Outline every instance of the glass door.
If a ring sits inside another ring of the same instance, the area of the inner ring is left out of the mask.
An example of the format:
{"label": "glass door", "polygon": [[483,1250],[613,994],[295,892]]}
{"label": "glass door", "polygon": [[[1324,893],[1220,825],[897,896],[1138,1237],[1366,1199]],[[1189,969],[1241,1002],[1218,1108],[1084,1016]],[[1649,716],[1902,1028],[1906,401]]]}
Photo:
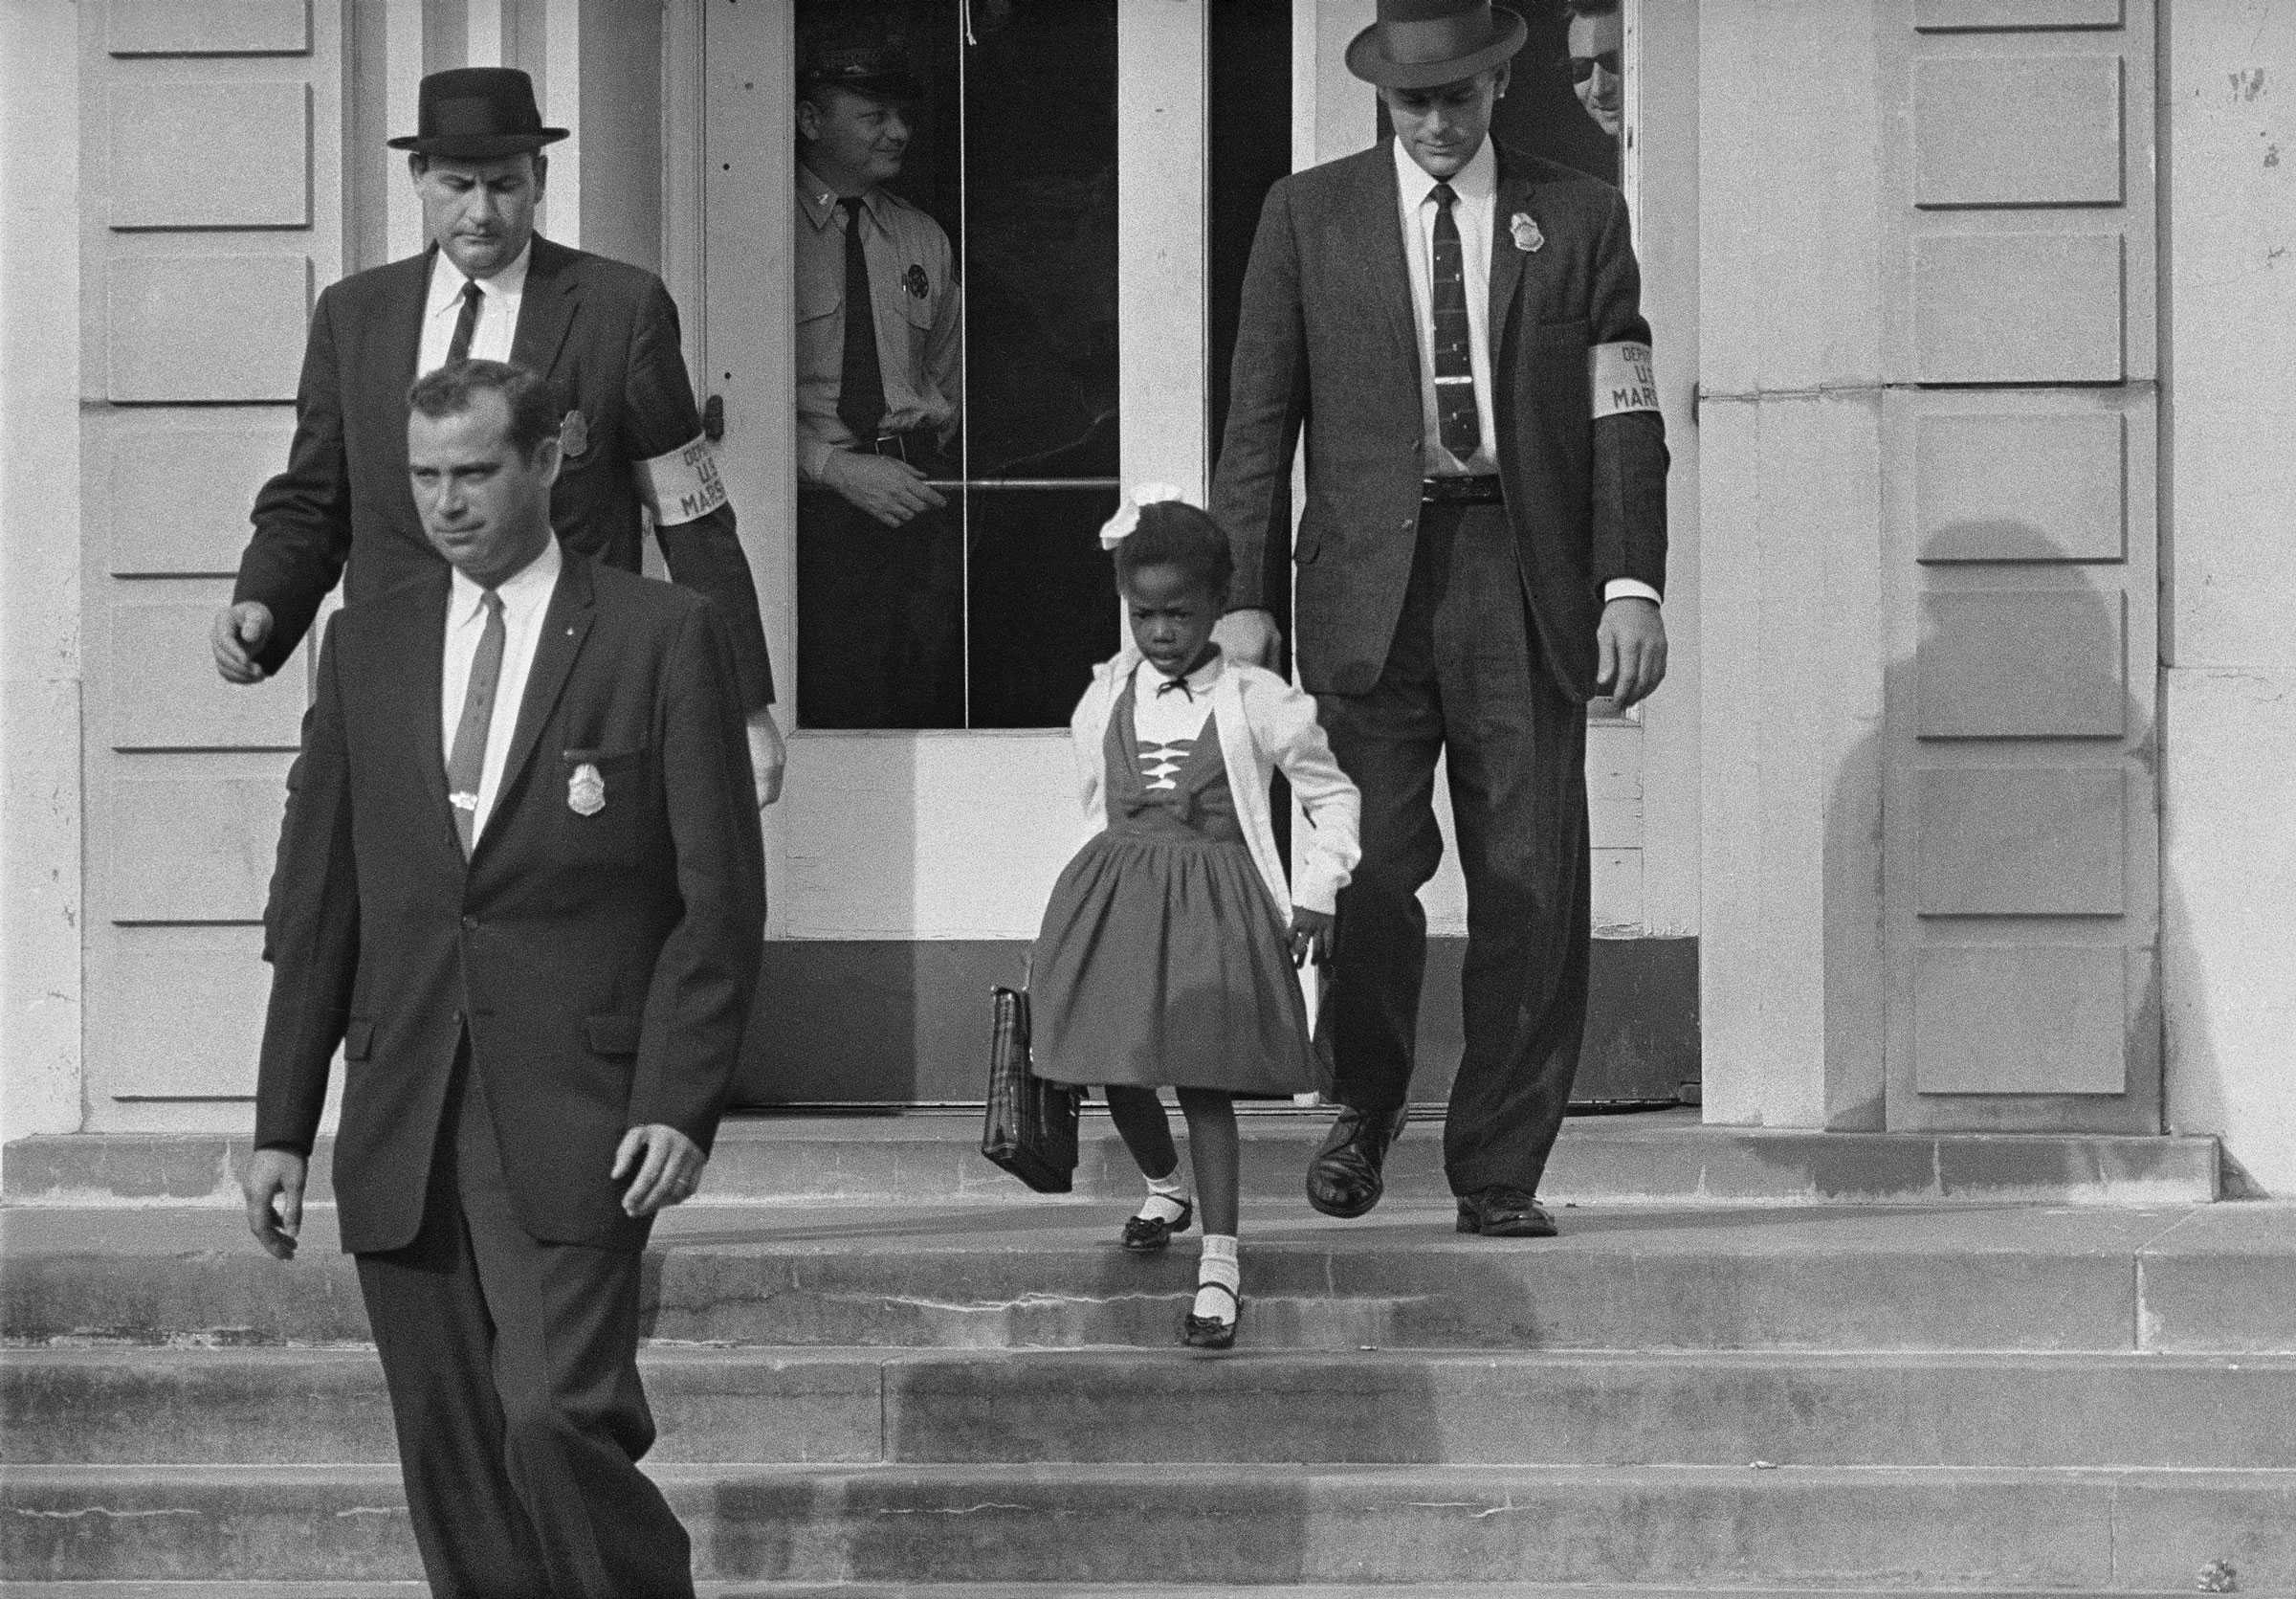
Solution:
{"label": "glass door", "polygon": [[[1097,531],[1130,476],[1169,479],[1200,496],[1207,472],[1207,11],[1159,0],[698,0],[697,316],[688,308],[703,389],[721,403],[720,463],[761,589],[791,745],[787,789],[767,818],[770,915],[766,992],[740,1088],[742,1102],[909,1104],[978,1100],[986,985],[1019,980],[1039,912],[1081,829],[1066,727],[1092,665],[1116,650],[1120,617]],[[843,228],[806,170],[800,65],[833,57],[915,78],[901,92],[906,148],[863,237],[891,245],[899,293],[873,309],[891,439],[871,448],[914,458],[938,496],[932,581],[916,590],[936,692],[861,714],[838,708],[814,649],[886,624],[893,557],[867,536],[820,582],[821,472],[807,455],[806,383],[842,370],[842,350],[806,323],[844,304]],[[899,408],[905,338],[934,344],[944,294],[961,310],[961,351],[941,411]]]}

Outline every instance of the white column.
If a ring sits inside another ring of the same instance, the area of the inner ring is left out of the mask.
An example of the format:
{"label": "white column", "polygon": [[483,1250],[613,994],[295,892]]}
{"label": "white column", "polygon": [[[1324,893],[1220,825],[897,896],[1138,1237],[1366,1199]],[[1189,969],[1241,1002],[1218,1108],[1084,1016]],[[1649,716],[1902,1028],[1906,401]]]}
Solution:
{"label": "white column", "polygon": [[[386,138],[413,132],[417,124],[419,85],[423,73],[424,0],[386,0],[384,62]],[[424,244],[421,206],[408,176],[403,153],[386,148],[377,153],[386,166],[384,186],[386,222],[386,257],[393,259],[417,252]]]}
{"label": "white column", "polygon": [[[1700,404],[1698,432],[1702,823],[1700,918],[1705,1117],[1711,1122],[1814,1127],[1878,1127],[1882,1115],[1881,737],[1887,636],[1881,589],[1882,230],[1886,89],[1871,7],[1846,9],[1838,26],[1813,27],[1808,0],[1749,0],[1699,10]],[[1786,114],[1777,104],[1777,63],[1793,57],[1801,92]]]}
{"label": "white column", "polygon": [[545,13],[545,56],[542,115],[545,125],[572,129],[571,139],[550,147],[543,231],[549,238],[570,247],[580,247],[582,231],[582,143],[581,90],[582,0],[547,0]]}
{"label": "white column", "polygon": [[79,371],[79,7],[65,0],[24,0],[0,9],[0,1137],[78,1131],[82,1119],[81,668],[79,651],[81,537]]}
{"label": "white column", "polygon": [[503,66],[504,18],[504,0],[466,0],[467,37],[465,65],[474,66]]}
{"label": "white column", "polygon": [[1375,91],[1349,72],[1343,59],[1346,43],[1376,19],[1376,0],[1293,0],[1292,75],[1293,170],[1299,170],[1364,149],[1373,142]]}
{"label": "white column", "polygon": [[2283,254],[2296,163],[2283,87],[2296,73],[2296,14],[2181,5],[2161,14],[2167,59],[2164,215],[2174,215],[2164,287],[2175,342],[2164,362],[2170,501],[2163,508],[2168,575],[2163,683],[2163,970],[2169,1120],[2175,1132],[2220,1134],[2228,1159],[2257,1186],[2279,1197],[2296,1197],[2296,1080],[2287,1041],[2296,1035],[2296,614],[2287,604],[2296,570],[2286,522],[2296,473],[2285,440],[2286,418],[2296,408],[2296,281]]}
{"label": "white column", "polygon": [[1117,281],[1121,474],[1128,484],[1147,478],[1173,483],[1201,504],[1209,485],[1205,329],[1208,10],[1194,0],[1119,0],[1117,18]]}

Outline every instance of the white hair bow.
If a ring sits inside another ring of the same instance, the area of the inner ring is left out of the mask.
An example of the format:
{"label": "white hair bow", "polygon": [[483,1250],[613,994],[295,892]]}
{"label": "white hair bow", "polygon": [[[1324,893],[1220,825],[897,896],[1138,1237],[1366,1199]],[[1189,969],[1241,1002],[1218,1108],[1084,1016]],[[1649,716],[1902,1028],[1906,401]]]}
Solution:
{"label": "white hair bow", "polygon": [[1136,485],[1113,516],[1104,522],[1099,533],[1099,542],[1103,550],[1113,550],[1137,529],[1142,506],[1153,503],[1182,500],[1183,495],[1180,488],[1164,483],[1152,482]]}

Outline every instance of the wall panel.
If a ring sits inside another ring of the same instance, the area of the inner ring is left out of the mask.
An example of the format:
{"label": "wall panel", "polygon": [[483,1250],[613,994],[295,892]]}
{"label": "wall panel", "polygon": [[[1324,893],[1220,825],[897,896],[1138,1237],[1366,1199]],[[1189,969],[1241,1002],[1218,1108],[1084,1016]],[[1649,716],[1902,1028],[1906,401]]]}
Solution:
{"label": "wall panel", "polygon": [[311,219],[311,85],[299,80],[114,84],[109,96],[110,225],[117,229],[307,229]]}
{"label": "wall panel", "polygon": [[207,633],[248,535],[248,510],[261,482],[284,463],[308,315],[317,287],[342,273],[343,52],[340,0],[90,0],[83,6],[80,233],[83,266],[81,636],[86,640],[83,764],[87,784],[84,1079],[89,1128],[169,1126],[225,1112],[200,1103],[249,1095],[267,973],[256,954],[289,760],[305,702],[306,656],[257,688],[227,687],[213,669]]}
{"label": "wall panel", "polygon": [[104,13],[107,53],[115,56],[209,56],[307,55],[313,49],[312,0],[111,0]]}
{"label": "wall panel", "polygon": [[1883,812],[1888,1125],[2157,1132],[2162,1109],[2157,967],[2160,818],[2154,766],[2158,621],[2154,8],[2113,0],[1917,0],[1893,42],[1910,140],[1892,155],[1892,333],[1885,423],[1885,555],[1891,635]]}

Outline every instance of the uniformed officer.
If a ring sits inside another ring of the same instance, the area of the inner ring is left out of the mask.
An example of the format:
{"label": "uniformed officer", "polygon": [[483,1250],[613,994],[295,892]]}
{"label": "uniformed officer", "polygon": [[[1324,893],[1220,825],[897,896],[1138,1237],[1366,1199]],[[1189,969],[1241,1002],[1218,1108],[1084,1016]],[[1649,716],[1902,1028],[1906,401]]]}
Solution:
{"label": "uniformed officer", "polygon": [[912,133],[907,113],[922,87],[899,48],[878,40],[846,40],[817,47],[799,72],[797,194],[798,632],[799,716],[811,728],[951,727],[963,725],[960,529],[945,495],[931,483],[959,476],[956,440],[961,399],[962,299],[949,238],[929,214],[883,187],[899,173]]}

